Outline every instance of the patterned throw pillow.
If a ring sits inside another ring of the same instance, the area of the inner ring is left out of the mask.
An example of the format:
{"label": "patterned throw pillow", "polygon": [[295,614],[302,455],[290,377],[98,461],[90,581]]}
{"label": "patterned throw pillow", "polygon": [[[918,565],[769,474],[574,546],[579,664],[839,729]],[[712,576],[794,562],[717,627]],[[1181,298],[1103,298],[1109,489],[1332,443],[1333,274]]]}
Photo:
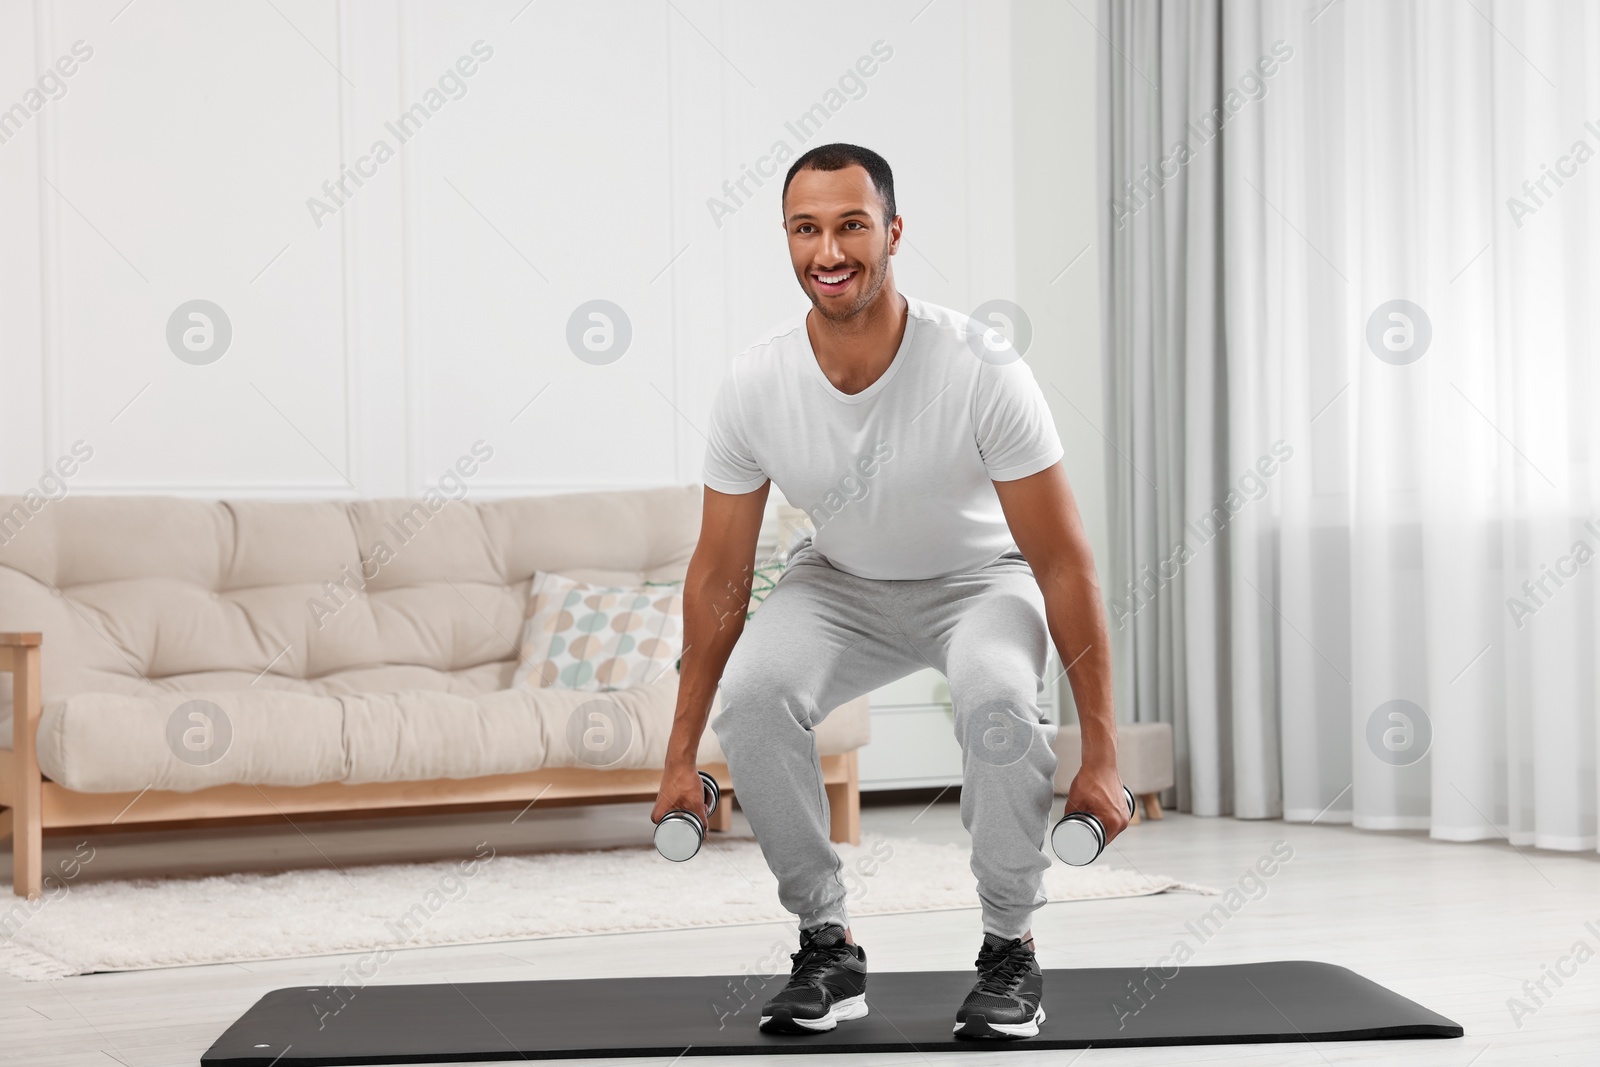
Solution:
{"label": "patterned throw pillow", "polygon": [[534,576],[521,639],[521,660],[513,678],[512,687],[557,688],[591,691],[607,691],[652,684],[677,661],[682,649],[682,592],[666,583],[650,583],[637,587],[598,586],[543,571]]}

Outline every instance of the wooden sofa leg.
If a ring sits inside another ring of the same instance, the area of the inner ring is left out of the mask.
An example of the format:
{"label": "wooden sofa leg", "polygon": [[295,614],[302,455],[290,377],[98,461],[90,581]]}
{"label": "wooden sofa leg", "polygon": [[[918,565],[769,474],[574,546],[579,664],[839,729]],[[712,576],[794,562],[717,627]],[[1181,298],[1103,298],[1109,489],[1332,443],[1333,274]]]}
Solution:
{"label": "wooden sofa leg", "polygon": [[848,776],[844,782],[826,784],[825,788],[828,799],[830,812],[830,839],[836,843],[860,844],[860,804],[858,758],[858,752],[853,750],[844,756]]}
{"label": "wooden sofa leg", "polygon": [[1145,816],[1153,821],[1160,821],[1163,816],[1162,808],[1157,793],[1151,793],[1141,794],[1140,799]]}
{"label": "wooden sofa leg", "polygon": [[720,796],[716,811],[709,816],[707,824],[709,830],[713,831],[728,832],[733,829],[733,797],[731,793],[724,791]]}
{"label": "wooden sofa leg", "polygon": [[0,634],[0,668],[11,672],[13,692],[13,786],[15,791],[11,823],[14,894],[32,899],[42,896],[42,784],[37,759],[36,735],[40,713],[40,634]]}
{"label": "wooden sofa leg", "polygon": [[[42,828],[39,817],[37,796],[31,810],[32,818],[24,822],[19,818],[14,819],[12,846],[13,864],[13,882],[15,895],[35,900],[42,896]],[[16,814],[21,815],[20,809]]]}

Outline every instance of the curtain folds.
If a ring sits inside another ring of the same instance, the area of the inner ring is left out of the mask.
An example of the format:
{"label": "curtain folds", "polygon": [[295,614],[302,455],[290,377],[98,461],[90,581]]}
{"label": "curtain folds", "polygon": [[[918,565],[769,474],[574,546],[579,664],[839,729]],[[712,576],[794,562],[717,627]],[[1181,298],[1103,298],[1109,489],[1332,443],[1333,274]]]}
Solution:
{"label": "curtain folds", "polygon": [[1600,596],[1600,390],[1594,325],[1600,281],[1600,6],[1575,2],[1103,2],[1099,77],[1102,297],[1112,549],[1107,595],[1123,717],[1173,722],[1178,749],[1177,807],[1200,814],[1329,822],[1568,850],[1596,849]]}

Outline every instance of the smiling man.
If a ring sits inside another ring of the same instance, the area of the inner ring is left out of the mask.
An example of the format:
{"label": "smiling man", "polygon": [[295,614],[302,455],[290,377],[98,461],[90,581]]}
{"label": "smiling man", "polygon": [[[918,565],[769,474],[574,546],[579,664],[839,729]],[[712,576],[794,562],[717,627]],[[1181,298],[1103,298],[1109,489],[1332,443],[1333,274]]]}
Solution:
{"label": "smiling man", "polygon": [[[718,687],[723,711],[711,724],[727,757],[736,795],[801,932],[788,985],[762,1006],[759,1026],[770,1032],[815,1033],[866,1014],[866,955],[850,929],[813,729],[833,708],[915,671],[932,666],[948,679],[963,763],[960,816],[972,839],[971,865],[983,910],[976,985],[954,1012],[954,1034],[977,1039],[1036,1036],[1046,1013],[1029,920],[1040,904],[1056,760],[1037,701],[1052,640],[1068,670],[1082,726],[1083,765],[1070,787],[1067,808],[1095,813],[1113,838],[1128,824],[1117,770],[1107,629],[1091,554],[1061,462],[1063,452],[1048,407],[1028,365],[994,333],[956,312],[899,294],[891,266],[903,233],[887,161],[866,148],[833,143],[798,157],[783,185],[783,222],[795,276],[813,306],[734,359],[713,403],[705,462],[702,530],[684,583],[685,642],[676,714],[653,822],[674,808],[705,813],[694,758]],[[771,484],[812,516],[816,532],[796,548],[775,587],[745,623],[756,545]]]}

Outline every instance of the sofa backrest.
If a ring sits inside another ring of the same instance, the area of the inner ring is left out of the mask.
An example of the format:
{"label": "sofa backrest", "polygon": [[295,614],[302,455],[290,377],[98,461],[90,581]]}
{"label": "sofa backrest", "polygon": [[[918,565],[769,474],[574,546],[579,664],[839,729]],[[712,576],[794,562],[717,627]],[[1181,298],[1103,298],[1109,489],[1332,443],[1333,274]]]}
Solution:
{"label": "sofa backrest", "polygon": [[478,693],[510,684],[530,582],[536,571],[552,571],[586,581],[621,584],[682,579],[700,531],[700,485],[491,500],[377,500],[325,502],[207,501],[168,497],[0,497],[0,631],[42,631],[44,702],[82,692],[148,693],[150,684],[185,691],[255,686],[335,693],[416,688]]}

